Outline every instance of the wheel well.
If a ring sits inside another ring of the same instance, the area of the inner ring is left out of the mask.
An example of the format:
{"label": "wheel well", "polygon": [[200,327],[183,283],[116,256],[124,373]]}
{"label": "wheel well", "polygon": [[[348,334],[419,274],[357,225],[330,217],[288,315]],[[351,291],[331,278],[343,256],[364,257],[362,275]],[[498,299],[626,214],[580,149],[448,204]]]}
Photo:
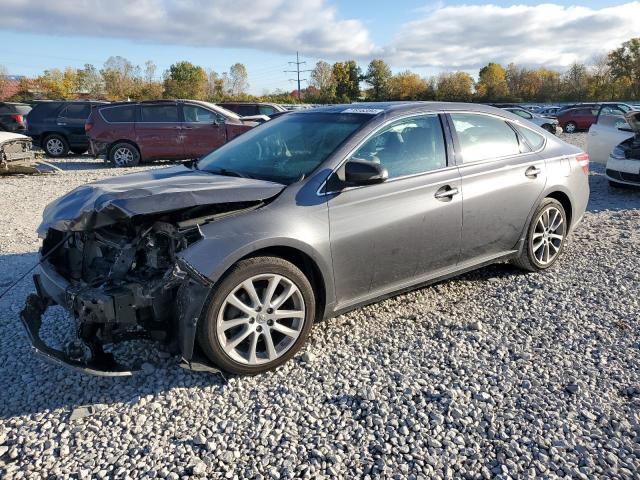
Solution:
{"label": "wheel well", "polygon": [[272,256],[281,258],[290,262],[300,269],[308,279],[316,296],[316,321],[323,318],[326,301],[326,294],[324,278],[319,268],[314,260],[309,255],[293,247],[277,246],[275,247],[269,247],[255,251],[241,259],[265,256]]}
{"label": "wheel well", "polygon": [[43,132],[40,136],[42,143],[48,136],[53,135],[59,136],[62,137],[69,145],[69,141],[66,135],[60,132],[52,131],[46,131],[48,132]]}
{"label": "wheel well", "polygon": [[553,198],[561,203],[565,211],[567,218],[567,222],[570,227],[571,225],[573,215],[571,202],[568,196],[564,193],[560,191],[556,191],[547,195],[547,198]]}

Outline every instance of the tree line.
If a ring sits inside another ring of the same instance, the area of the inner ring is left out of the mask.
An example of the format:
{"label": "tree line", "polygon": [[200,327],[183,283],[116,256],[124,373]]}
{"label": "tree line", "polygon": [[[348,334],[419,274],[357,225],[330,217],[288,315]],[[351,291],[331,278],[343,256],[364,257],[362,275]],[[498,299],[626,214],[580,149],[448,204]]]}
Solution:
{"label": "tree line", "polygon": [[[424,100],[498,102],[547,102],[628,99],[640,101],[640,38],[633,38],[607,54],[596,58],[589,64],[575,63],[563,72],[542,67],[528,68],[512,63],[505,66],[491,62],[480,69],[476,80],[466,71],[446,72],[427,78],[409,70],[393,74],[389,65],[382,59],[373,59],[363,71],[354,59],[331,64],[322,60],[318,61],[310,74],[309,86],[300,92],[299,99],[294,92],[278,91],[258,97],[248,94],[248,73],[245,65],[237,63],[221,74],[186,61],[180,61],[170,66],[159,80],[156,65],[149,60],[141,67],[120,56],[110,57],[100,70],[89,64],[80,69],[67,68],[47,70],[34,79],[24,79],[11,100],[30,100],[35,91],[40,97],[60,99],[76,98],[80,94],[98,99],[115,100],[137,100],[167,98],[186,98],[207,100],[215,102],[226,100],[257,100],[287,103],[344,103],[362,100],[382,101],[391,100]],[[3,72],[0,67],[0,96],[2,91]]]}

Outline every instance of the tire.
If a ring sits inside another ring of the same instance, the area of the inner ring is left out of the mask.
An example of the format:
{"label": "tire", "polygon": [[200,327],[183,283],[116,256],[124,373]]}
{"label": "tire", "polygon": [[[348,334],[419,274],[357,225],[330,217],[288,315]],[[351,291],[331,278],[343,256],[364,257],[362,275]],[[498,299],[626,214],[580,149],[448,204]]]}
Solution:
{"label": "tire", "polygon": [[75,147],[74,149],[72,146],[71,151],[72,152],[77,155],[81,155],[87,152],[87,148]]}
{"label": "tire", "polygon": [[47,156],[54,158],[59,158],[65,156],[69,151],[69,145],[67,141],[63,136],[56,134],[50,134],[43,139],[42,146]]}
{"label": "tire", "polygon": [[109,151],[108,159],[111,165],[115,167],[132,167],[137,166],[140,162],[140,154],[137,148],[132,144],[124,142],[114,144]]}
{"label": "tire", "polygon": [[[564,250],[568,229],[566,213],[561,203],[553,198],[545,198],[536,210],[528,227],[524,246],[518,257],[512,262],[517,266],[525,270],[534,272],[548,269],[554,265]],[[551,228],[545,232],[545,219],[547,224],[551,223]],[[560,222],[553,228],[557,221],[556,213],[560,218]],[[550,213],[549,217],[544,217],[546,211]]]}
{"label": "tire", "polygon": [[[291,359],[306,341],[315,319],[315,296],[309,280],[294,264],[277,257],[255,257],[238,262],[225,276],[210,298],[206,313],[198,325],[197,340],[205,355],[223,371],[234,374],[252,375],[271,370]],[[296,317],[270,317],[279,312],[297,312]],[[243,287],[252,284],[255,294],[253,302],[249,291]],[[281,300],[284,295],[287,299],[275,308],[275,313],[269,306]],[[222,328],[225,323],[234,322],[232,327]],[[270,285],[275,285],[271,296],[268,292]],[[265,302],[267,295],[272,301]],[[286,292],[291,292],[287,298]]]}
{"label": "tire", "polygon": [[566,123],[563,129],[565,133],[576,133],[577,131],[577,124],[574,122],[571,121]]}

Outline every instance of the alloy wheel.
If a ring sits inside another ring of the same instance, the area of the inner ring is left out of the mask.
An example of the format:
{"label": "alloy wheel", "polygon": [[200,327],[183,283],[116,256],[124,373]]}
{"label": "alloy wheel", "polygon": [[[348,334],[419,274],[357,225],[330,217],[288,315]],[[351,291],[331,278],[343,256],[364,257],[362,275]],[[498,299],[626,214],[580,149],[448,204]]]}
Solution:
{"label": "alloy wheel", "polygon": [[542,266],[548,265],[554,261],[560,252],[564,239],[566,228],[565,222],[562,213],[554,206],[550,206],[541,212],[536,222],[535,229],[532,235],[532,247],[533,255],[538,263]]}
{"label": "alloy wheel", "polygon": [[114,152],[113,157],[113,161],[116,166],[121,167],[127,166],[134,162],[134,156],[132,151],[128,148],[124,147],[120,147]]}
{"label": "alloy wheel", "polygon": [[294,344],[301,333],[305,324],[306,311],[303,296],[299,288],[289,279],[281,275],[273,274],[263,274],[251,277],[236,286],[227,296],[218,312],[216,330],[219,342],[225,352],[232,360],[247,365],[257,365],[275,361],[287,352]]}
{"label": "alloy wheel", "polygon": [[52,156],[61,156],[64,152],[64,144],[60,139],[56,138],[51,138],[47,140],[46,145],[47,152]]}

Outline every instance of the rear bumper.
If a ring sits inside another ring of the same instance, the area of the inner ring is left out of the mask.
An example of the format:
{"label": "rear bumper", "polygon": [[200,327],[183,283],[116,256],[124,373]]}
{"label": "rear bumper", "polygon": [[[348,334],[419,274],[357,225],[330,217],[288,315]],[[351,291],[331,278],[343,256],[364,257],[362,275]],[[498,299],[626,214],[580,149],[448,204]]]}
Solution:
{"label": "rear bumper", "polygon": [[90,139],[88,148],[90,155],[96,158],[102,155],[106,155],[107,150],[109,143],[100,142],[92,139]]}

